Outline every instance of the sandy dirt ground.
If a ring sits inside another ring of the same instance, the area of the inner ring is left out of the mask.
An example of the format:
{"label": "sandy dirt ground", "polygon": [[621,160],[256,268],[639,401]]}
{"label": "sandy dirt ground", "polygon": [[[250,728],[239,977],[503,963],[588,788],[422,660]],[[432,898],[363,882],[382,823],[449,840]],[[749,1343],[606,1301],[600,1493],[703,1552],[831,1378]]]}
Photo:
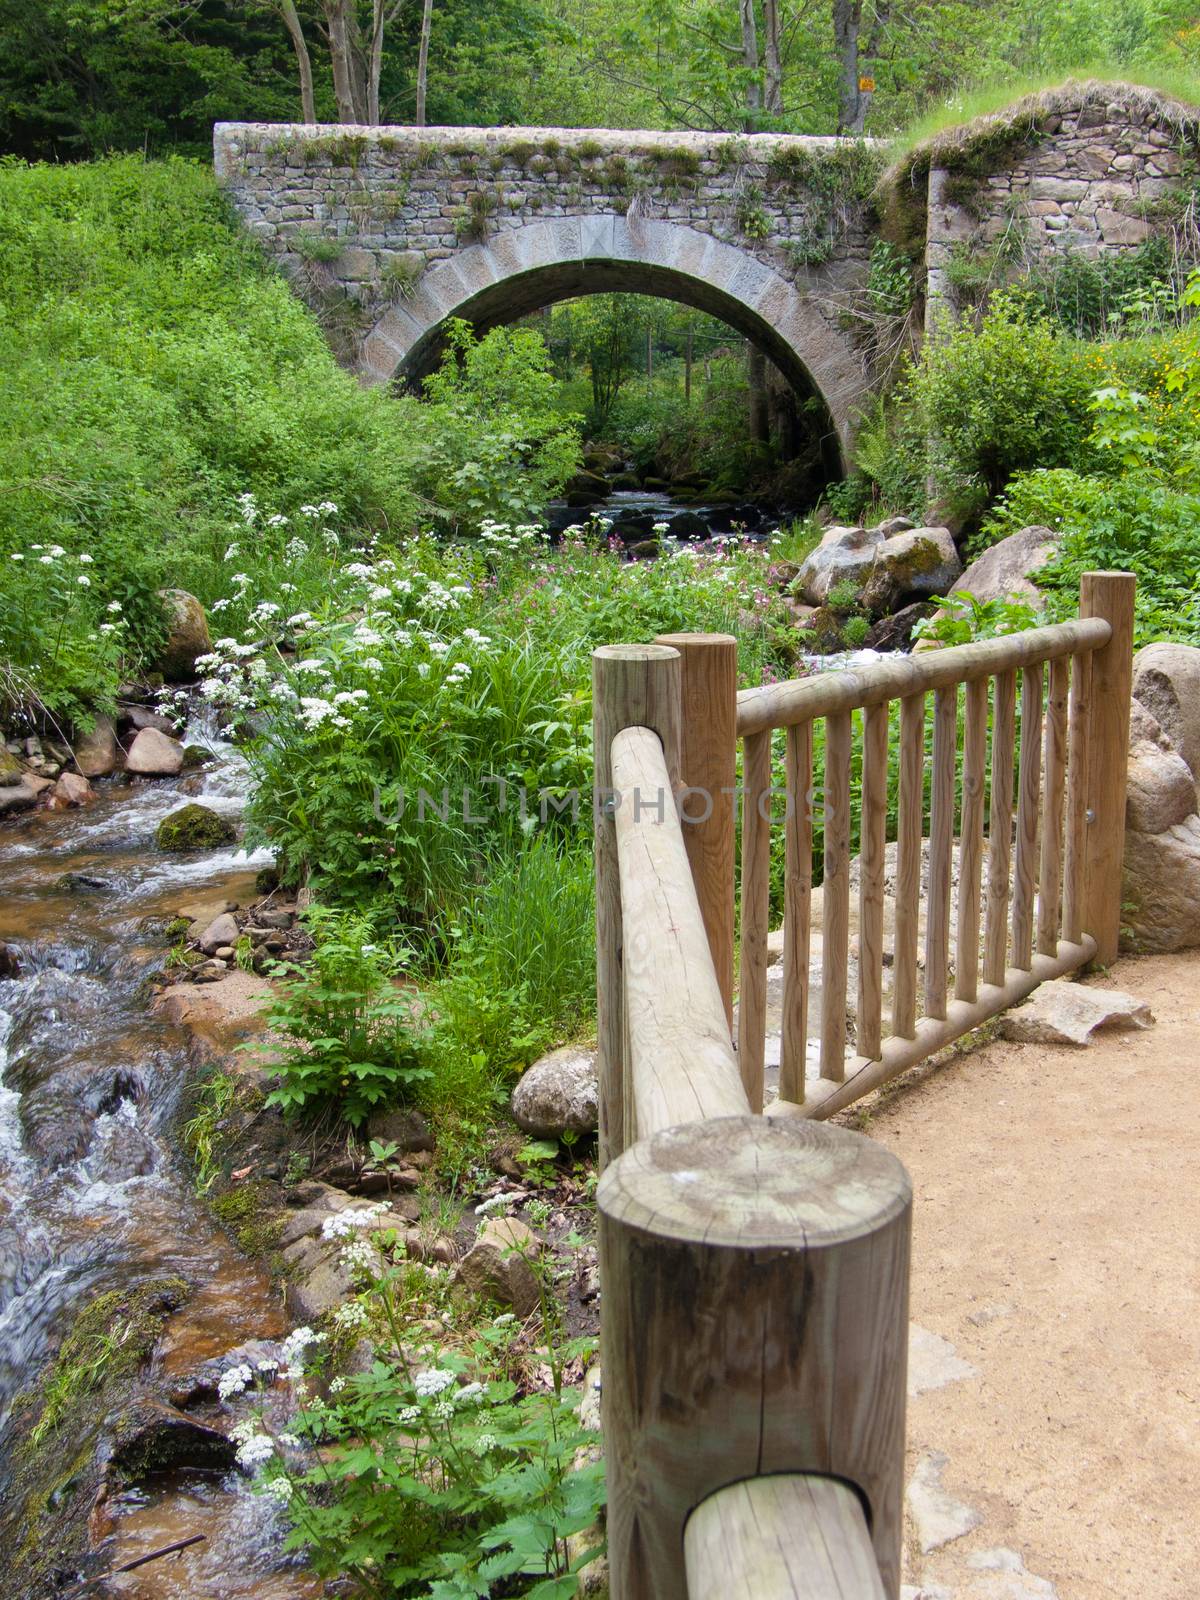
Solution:
{"label": "sandy dirt ground", "polygon": [[914,1182],[913,1349],[908,1427],[910,1483],[905,1600],[1196,1600],[1200,1595],[1200,952],[1181,956],[1124,959],[1096,984],[1129,992],[1150,1003],[1156,1021],[1148,1031],[1102,1035],[1086,1049],[992,1041],[875,1098],[859,1124],[904,1159]]}

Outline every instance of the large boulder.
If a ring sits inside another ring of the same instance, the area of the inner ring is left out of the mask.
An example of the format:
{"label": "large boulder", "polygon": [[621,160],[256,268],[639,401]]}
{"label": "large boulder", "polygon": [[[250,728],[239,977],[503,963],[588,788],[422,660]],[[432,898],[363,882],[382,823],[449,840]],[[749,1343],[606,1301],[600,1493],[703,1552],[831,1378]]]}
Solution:
{"label": "large boulder", "polygon": [[951,587],[950,593],[968,593],[978,601],[985,602],[998,599],[1018,599],[1041,609],[1045,597],[1034,581],[1036,574],[1057,552],[1062,535],[1047,527],[1032,524],[993,545],[965,569]]}
{"label": "large boulder", "polygon": [[1200,946],[1200,817],[1194,813],[1157,835],[1127,829],[1124,856],[1125,887],[1123,916],[1123,943],[1138,952],[1167,953]]}
{"label": "large boulder", "polygon": [[211,640],[205,611],[199,600],[185,590],[165,589],[159,592],[167,623],[167,640],[155,664],[166,680],[172,682],[187,682],[195,677],[196,658],[211,652]]}
{"label": "large boulder", "polygon": [[91,729],[76,735],[73,742],[74,760],[80,774],[89,779],[106,776],[114,772],[118,764],[120,755],[115,729],[112,719],[104,715],[98,715]]}
{"label": "large boulder", "polygon": [[569,1046],[550,1052],[527,1069],[512,1092],[512,1108],[514,1119],[523,1130],[537,1136],[557,1138],[566,1133],[588,1133],[596,1130],[598,1121],[598,1082],[595,1050]]}
{"label": "large boulder", "polygon": [[1194,783],[1200,780],[1200,648],[1174,643],[1156,643],[1146,647],[1134,657],[1133,697],[1157,722],[1191,772]]}
{"label": "large boulder", "polygon": [[21,760],[0,743],[0,787],[6,787],[18,785],[22,780],[25,770]]}
{"label": "large boulder", "polygon": [[1138,951],[1164,953],[1200,946],[1200,827],[1194,775],[1164,730],[1142,701],[1134,700],[1131,710],[1130,743],[1128,760],[1122,927],[1122,946]]}
{"label": "large boulder", "polygon": [[126,760],[127,771],[136,774],[150,776],[176,776],[184,767],[184,748],[180,742],[153,728],[147,728],[138,733],[130,746]]}
{"label": "large boulder", "polygon": [[157,848],[170,851],[204,849],[212,849],[236,840],[236,826],[230,819],[199,803],[191,802],[164,817],[158,825],[155,838]]}
{"label": "large boulder", "polygon": [[902,528],[889,534],[883,531],[895,522],[869,529],[832,526],[804,562],[791,592],[815,606],[823,606],[836,585],[851,584],[859,592],[863,608],[878,617],[896,609],[900,603],[947,592],[961,572],[961,565],[953,539],[945,527]]}

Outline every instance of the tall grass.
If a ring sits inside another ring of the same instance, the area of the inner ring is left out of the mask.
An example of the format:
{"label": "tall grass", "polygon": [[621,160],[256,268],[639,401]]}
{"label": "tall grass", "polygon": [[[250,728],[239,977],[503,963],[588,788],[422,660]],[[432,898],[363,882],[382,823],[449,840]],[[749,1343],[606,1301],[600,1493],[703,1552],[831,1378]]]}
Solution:
{"label": "tall grass", "polygon": [[1030,75],[1018,75],[960,90],[909,123],[890,140],[889,161],[898,162],[919,145],[936,136],[980,118],[1009,110],[1024,98],[1061,89],[1067,81],[1092,81],[1117,87],[1132,86],[1150,90],[1192,106],[1200,106],[1200,80],[1191,69],[1142,65],[1114,66],[1110,61],[1084,62],[1069,69]]}

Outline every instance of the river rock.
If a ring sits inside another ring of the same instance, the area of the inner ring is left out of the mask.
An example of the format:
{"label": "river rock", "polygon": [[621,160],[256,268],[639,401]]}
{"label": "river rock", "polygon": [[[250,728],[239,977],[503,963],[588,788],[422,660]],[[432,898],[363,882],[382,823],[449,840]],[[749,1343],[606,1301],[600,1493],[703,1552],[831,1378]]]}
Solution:
{"label": "river rock", "polygon": [[596,1130],[598,1123],[598,1089],[596,1051],[567,1045],[552,1051],[527,1069],[512,1092],[512,1110],[514,1118],[523,1130],[540,1137],[561,1137],[565,1132],[588,1133]]}
{"label": "river rock", "polygon": [[20,976],[20,964],[17,956],[8,945],[0,943],[0,980],[11,980]]}
{"label": "river rock", "polygon": [[159,591],[167,622],[167,640],[154,666],[168,682],[187,682],[195,677],[195,665],[197,658],[211,651],[211,640],[205,611],[199,600],[185,590],[166,589]]}
{"label": "river rock", "polygon": [[792,593],[816,606],[824,606],[833,587],[849,582],[860,592],[864,608],[875,615],[884,615],[904,600],[945,593],[962,571],[953,538],[945,527],[907,528],[885,536],[882,525],[872,528],[834,526],[826,531],[817,547],[804,559]]}
{"label": "river rock", "polygon": [[980,602],[1010,598],[1021,600],[1041,609],[1046,598],[1034,580],[1035,575],[1058,551],[1061,535],[1048,527],[1033,524],[993,545],[966,568],[953,584],[950,593],[968,593]]}
{"label": "river rock", "polygon": [[493,1217],[485,1222],[478,1239],[459,1264],[455,1276],[456,1280],[482,1296],[510,1308],[522,1319],[530,1315],[541,1301],[537,1278],[529,1259],[537,1254],[540,1246],[532,1230],[518,1219],[507,1217]]}
{"label": "river rock", "polygon": [[1154,1020],[1148,1005],[1125,992],[1088,986],[1066,979],[1042,983],[1027,1002],[1000,1016],[998,1028],[1001,1036],[1018,1042],[1087,1045],[1098,1031],[1125,1031],[1148,1028]]}
{"label": "river rock", "polygon": [[0,787],[11,787],[20,783],[24,772],[23,765],[19,758],[0,743]]}
{"label": "river rock", "polygon": [[109,717],[98,714],[92,728],[75,736],[73,749],[74,761],[79,771],[85,778],[90,779],[109,775],[116,770],[120,755],[114,724]]}
{"label": "river rock", "polygon": [[905,606],[893,614],[881,618],[873,624],[864,641],[864,648],[881,651],[905,651],[911,646],[913,630],[918,623],[933,614],[935,607],[931,601],[918,601]]}
{"label": "river rock", "polygon": [[682,511],[673,515],[669,522],[669,531],[672,538],[688,540],[700,540],[707,537],[709,530],[705,518],[693,511]]}
{"label": "river rock", "polygon": [[947,528],[934,526],[905,530],[882,539],[876,548],[876,559],[863,590],[861,603],[870,616],[882,616],[894,611],[902,602],[946,593],[962,570],[955,543]]}
{"label": "river rock", "polygon": [[302,1276],[289,1281],[285,1290],[285,1303],[289,1314],[301,1322],[311,1324],[343,1302],[355,1290],[351,1273],[341,1261],[341,1243],[323,1244],[316,1259],[310,1254],[314,1241],[305,1237],[283,1251],[283,1259],[294,1268],[301,1267]]}
{"label": "river rock", "polygon": [[175,776],[182,770],[184,763],[183,744],[156,729],[148,728],[138,732],[129,749],[126,761],[127,769],[132,773],[149,776]]}
{"label": "river rock", "polygon": [[222,913],[214,919],[200,935],[197,941],[200,949],[207,955],[213,955],[220,947],[235,945],[239,936],[239,929],[235,917],[229,913]]}
{"label": "river rock", "polygon": [[384,1144],[395,1144],[399,1155],[435,1150],[435,1142],[426,1118],[419,1110],[409,1108],[374,1112],[369,1118],[366,1131],[368,1139]]}
{"label": "river rock", "polygon": [[0,817],[32,809],[36,803],[40,791],[27,782],[23,781],[13,785],[0,787]]}
{"label": "river rock", "polygon": [[1173,643],[1155,643],[1138,652],[1134,659],[1132,698],[1152,715],[1189,769],[1194,782],[1200,781],[1200,648]]}
{"label": "river rock", "polygon": [[136,704],[124,704],[119,707],[119,714],[122,727],[132,728],[136,732],[149,727],[172,736],[175,731],[175,723],[168,717],[145,706]]}
{"label": "river rock", "polygon": [[234,1464],[236,1445],[231,1438],[159,1400],[141,1397],[122,1412],[110,1460],[112,1465],[138,1480],[152,1473],[174,1468],[229,1468]]}
{"label": "river rock", "polygon": [[82,807],[95,799],[95,795],[86,777],[81,774],[67,771],[61,774],[56,783],[52,792],[52,798],[61,808]]}
{"label": "river rock", "polygon": [[230,819],[201,804],[192,802],[170,813],[160,821],[154,838],[157,848],[168,851],[210,849],[236,840],[236,827]]}

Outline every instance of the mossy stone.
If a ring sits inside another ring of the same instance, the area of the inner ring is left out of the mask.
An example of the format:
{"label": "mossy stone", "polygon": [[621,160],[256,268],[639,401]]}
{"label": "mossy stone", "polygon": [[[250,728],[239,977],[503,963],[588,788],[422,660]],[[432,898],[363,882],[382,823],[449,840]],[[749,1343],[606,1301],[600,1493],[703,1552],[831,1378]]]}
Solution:
{"label": "mossy stone", "polygon": [[233,841],[236,837],[236,828],[230,820],[198,803],[190,803],[165,817],[160,823],[156,833],[156,847],[168,851],[210,849]]}

